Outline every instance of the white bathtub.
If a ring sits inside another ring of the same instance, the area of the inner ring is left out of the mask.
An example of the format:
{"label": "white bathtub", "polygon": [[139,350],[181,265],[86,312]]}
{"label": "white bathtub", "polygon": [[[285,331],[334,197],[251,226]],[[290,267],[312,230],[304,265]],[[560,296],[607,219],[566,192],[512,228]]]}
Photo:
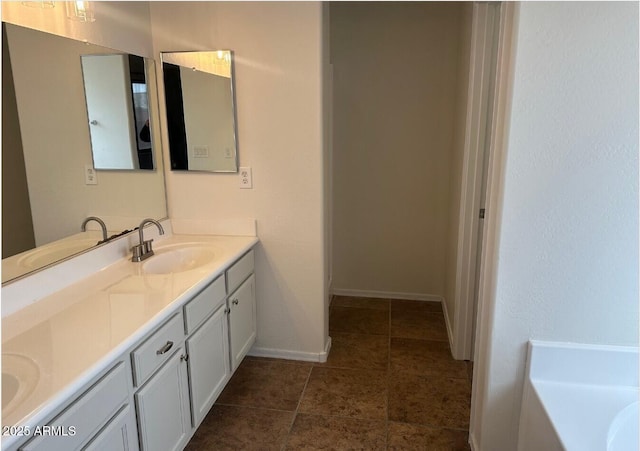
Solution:
{"label": "white bathtub", "polygon": [[638,451],[638,378],[639,371],[638,348],[632,347],[589,345],[532,341],[529,345],[526,376],[523,396],[518,447],[519,451],[559,450],[574,451]]}

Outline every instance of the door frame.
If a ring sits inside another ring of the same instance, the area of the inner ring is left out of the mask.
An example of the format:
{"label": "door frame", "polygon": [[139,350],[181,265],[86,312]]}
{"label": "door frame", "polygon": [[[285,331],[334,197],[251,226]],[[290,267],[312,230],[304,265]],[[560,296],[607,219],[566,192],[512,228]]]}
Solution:
{"label": "door frame", "polygon": [[496,87],[493,102],[492,124],[490,132],[490,150],[488,169],[485,224],[485,232],[482,251],[478,296],[477,328],[474,353],[477,359],[473,369],[469,442],[473,451],[480,450],[480,437],[482,433],[482,422],[488,378],[487,369],[491,353],[490,345],[493,326],[493,319],[495,307],[495,288],[498,263],[499,223],[502,208],[504,171],[507,155],[508,140],[516,47],[519,4],[515,2],[501,2],[499,20],[498,47],[496,67]]}
{"label": "door frame", "polygon": [[483,173],[486,166],[484,162],[488,151],[485,144],[491,123],[490,108],[493,101],[490,95],[492,85],[495,81],[495,69],[494,45],[497,35],[501,3],[480,3],[474,2],[473,7],[469,78],[463,162],[457,250],[454,310],[451,350],[454,358],[461,360],[473,360],[474,332],[477,278],[479,262],[480,223],[479,212],[482,207],[483,181],[487,179],[487,175]]}

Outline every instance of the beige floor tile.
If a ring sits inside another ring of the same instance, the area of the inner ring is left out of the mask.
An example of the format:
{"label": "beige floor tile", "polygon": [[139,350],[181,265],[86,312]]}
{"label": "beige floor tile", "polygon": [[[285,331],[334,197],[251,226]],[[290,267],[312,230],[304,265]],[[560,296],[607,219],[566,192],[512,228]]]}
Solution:
{"label": "beige floor tile", "polygon": [[470,405],[472,363],[456,361],[451,357],[444,319],[438,303],[335,296],[332,302],[330,317],[330,334],[332,338],[332,349],[325,364],[253,357],[245,359],[188,446],[187,450],[281,450],[287,441],[286,449],[351,449],[374,450],[378,449],[444,451],[469,451],[467,443]]}
{"label": "beige floor tile", "polygon": [[364,308],[388,311],[390,302],[388,299],[386,299],[345,296],[334,296],[331,303],[331,307],[347,307]]}
{"label": "beige floor tile", "polygon": [[467,365],[465,361],[457,361],[452,358],[448,342],[429,340],[424,340],[405,338],[391,338],[390,351],[390,367],[393,373],[440,376],[467,379],[468,375]]}
{"label": "beige floor tile", "polygon": [[343,307],[337,306],[331,308],[329,327],[330,332],[359,333],[364,334],[389,335],[389,313],[383,310]]}
{"label": "beige floor tile", "polygon": [[367,420],[299,414],[296,418],[285,449],[295,450],[386,450],[386,421]]}
{"label": "beige floor tile", "polygon": [[389,378],[389,420],[394,421],[457,429],[468,429],[469,425],[471,387],[466,379],[448,378],[390,373]]}
{"label": "beige floor tile", "polygon": [[398,423],[390,422],[388,428],[388,450],[417,451],[469,451],[468,436],[468,431],[439,428],[433,428],[421,425]]}
{"label": "beige floor tile", "polygon": [[448,341],[448,337],[443,315],[439,313],[435,313],[422,310],[391,310],[391,337],[423,339],[428,340]]}
{"label": "beige floor tile", "polygon": [[332,332],[331,335],[332,340],[331,349],[326,363],[315,365],[320,366],[324,366],[348,368],[368,368],[385,370],[388,368],[389,354],[389,338],[384,335],[352,334],[336,332]]}
{"label": "beige floor tile", "polygon": [[402,300],[397,300],[393,299],[390,303],[390,306],[393,311],[422,311],[436,313],[443,313],[441,304],[440,302],[426,301]]}
{"label": "beige floor tile", "polygon": [[323,415],[330,415],[366,419],[378,419],[383,420],[387,418],[387,372],[378,370],[363,370],[319,367],[315,366],[312,371],[299,408],[298,412]]}
{"label": "beige floor tile", "polygon": [[254,450],[281,450],[285,443],[293,420],[294,413],[263,409],[215,405],[211,410],[184,451]]}
{"label": "beige floor tile", "polygon": [[295,411],[312,367],[311,365],[298,365],[265,359],[245,359],[242,363],[221,394],[217,401],[218,404],[258,407],[273,409]]}

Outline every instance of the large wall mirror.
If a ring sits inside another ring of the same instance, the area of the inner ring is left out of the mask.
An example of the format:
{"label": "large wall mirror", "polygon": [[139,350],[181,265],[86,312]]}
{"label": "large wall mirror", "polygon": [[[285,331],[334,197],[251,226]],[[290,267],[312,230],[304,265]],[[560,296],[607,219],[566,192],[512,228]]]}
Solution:
{"label": "large wall mirror", "polygon": [[238,172],[238,156],[234,91],[233,52],[226,50],[213,51],[161,53],[167,117],[167,123],[172,170],[181,170],[215,172]]}
{"label": "large wall mirror", "polygon": [[[96,221],[89,223],[86,232],[81,231],[82,222],[89,216],[99,216],[106,224],[109,237],[136,228],[142,218],[166,218],[167,212],[159,134],[154,125],[159,123],[155,70],[153,61],[114,50],[3,22],[2,57],[2,278],[3,283],[97,245],[103,236]],[[99,81],[91,80],[90,70],[112,74]],[[117,161],[129,161],[126,165],[103,162],[118,153]],[[94,128],[109,129],[102,137],[95,135]],[[109,88],[99,83],[113,82],[117,86]]]}

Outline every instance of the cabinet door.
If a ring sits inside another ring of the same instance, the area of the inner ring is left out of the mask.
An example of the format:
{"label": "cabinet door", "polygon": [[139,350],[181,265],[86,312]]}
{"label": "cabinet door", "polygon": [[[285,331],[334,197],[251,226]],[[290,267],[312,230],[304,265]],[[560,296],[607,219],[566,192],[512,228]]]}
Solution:
{"label": "cabinet door", "polygon": [[229,296],[229,305],[230,309],[229,318],[229,323],[232,372],[236,369],[255,341],[256,335],[256,311],[255,288],[255,276],[251,275],[234,293]]}
{"label": "cabinet door", "polygon": [[224,304],[187,341],[188,361],[191,392],[191,402],[194,426],[198,427],[224,387],[230,376],[229,354],[227,316],[227,308]]}
{"label": "cabinet door", "polygon": [[136,430],[136,421],[134,412],[130,405],[125,405],[119,412],[107,425],[82,451],[134,451],[138,450],[138,443]]}
{"label": "cabinet door", "polygon": [[146,451],[182,450],[191,434],[191,427],[189,403],[189,394],[187,378],[187,366],[184,359],[185,353],[180,347],[176,352],[167,362],[135,395],[141,450]]}
{"label": "cabinet door", "polygon": [[[37,435],[20,449],[24,451],[65,451],[81,449],[93,436],[113,418],[128,401],[129,395],[128,386],[130,382],[127,376],[128,368],[124,362],[120,362],[77,399],[73,402],[55,419],[46,425],[39,426],[43,435]],[[62,432],[61,434],[47,435],[45,427]],[[74,434],[63,433],[72,426],[76,429]]]}

